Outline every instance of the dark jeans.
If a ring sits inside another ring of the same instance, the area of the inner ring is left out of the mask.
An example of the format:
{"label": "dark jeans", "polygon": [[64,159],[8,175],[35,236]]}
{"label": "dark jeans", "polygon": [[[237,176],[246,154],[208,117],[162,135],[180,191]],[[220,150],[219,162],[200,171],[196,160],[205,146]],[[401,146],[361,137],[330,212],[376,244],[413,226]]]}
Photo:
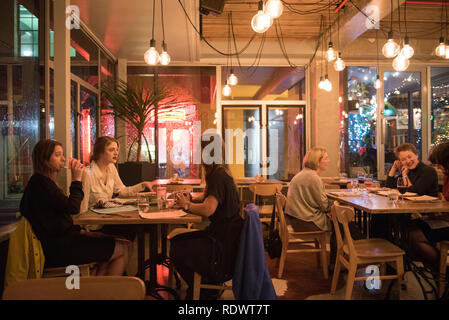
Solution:
{"label": "dark jeans", "polygon": [[115,236],[113,237],[123,238],[132,242],[133,242],[136,237],[137,233],[132,227],[133,226],[121,225],[105,225],[98,231],[105,234]]}

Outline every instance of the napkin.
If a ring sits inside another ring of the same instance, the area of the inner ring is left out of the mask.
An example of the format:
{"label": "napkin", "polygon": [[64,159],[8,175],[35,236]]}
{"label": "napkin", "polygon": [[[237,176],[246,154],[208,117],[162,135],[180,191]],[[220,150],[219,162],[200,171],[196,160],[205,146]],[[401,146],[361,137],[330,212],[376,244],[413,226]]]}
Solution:
{"label": "napkin", "polygon": [[439,199],[438,197],[434,197],[426,195],[422,195],[424,196],[410,197],[406,197],[406,199],[411,201],[418,202],[424,202],[435,201],[439,201]]}
{"label": "napkin", "polygon": [[139,213],[140,217],[146,219],[168,218],[172,218],[181,217],[187,215],[187,212],[186,212],[182,210],[173,210],[165,211],[161,210],[163,211],[156,211],[144,213]]}
{"label": "napkin", "polygon": [[99,209],[91,208],[91,211],[101,214],[116,213],[134,211],[138,209],[134,206],[126,205],[127,206],[122,206],[110,208],[103,208]]}

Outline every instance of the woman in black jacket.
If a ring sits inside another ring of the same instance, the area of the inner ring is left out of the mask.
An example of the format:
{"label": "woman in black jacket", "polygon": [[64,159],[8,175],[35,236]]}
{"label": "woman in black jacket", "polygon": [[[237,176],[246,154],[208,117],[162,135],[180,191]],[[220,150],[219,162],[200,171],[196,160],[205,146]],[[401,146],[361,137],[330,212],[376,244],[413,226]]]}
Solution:
{"label": "woman in black jacket", "polygon": [[[221,156],[209,154],[210,159],[203,159],[205,172],[206,186],[204,193],[200,198],[196,199],[186,195],[178,195],[176,202],[188,212],[199,216],[206,217],[210,220],[210,224],[205,230],[186,233],[176,236],[171,241],[171,257],[177,270],[189,286],[187,291],[186,300],[192,297],[194,271],[202,275],[202,283],[219,284],[231,279],[233,274],[243,220],[240,215],[240,203],[237,188],[231,173],[224,163],[224,151],[220,136],[214,136],[213,142],[202,141],[202,152],[209,144],[213,146],[218,138]],[[201,299],[214,299],[218,297],[216,291],[201,290]]]}
{"label": "woman in black jacket", "polygon": [[43,140],[38,142],[34,148],[32,157],[34,173],[26,187],[20,205],[21,214],[29,221],[35,234],[41,242],[44,251],[46,267],[60,267],[98,262],[97,275],[123,275],[127,261],[127,249],[128,245],[127,241],[118,240],[111,236],[96,232],[88,233],[81,231],[80,227],[73,224],[72,215],[79,213],[81,202],[84,196],[81,182],[83,166],[77,159],[70,159],[69,163],[71,171],[72,181],[70,188],[70,194],[67,198],[56,181],[57,174],[65,165],[65,159],[62,146],[59,142],[52,140]]}

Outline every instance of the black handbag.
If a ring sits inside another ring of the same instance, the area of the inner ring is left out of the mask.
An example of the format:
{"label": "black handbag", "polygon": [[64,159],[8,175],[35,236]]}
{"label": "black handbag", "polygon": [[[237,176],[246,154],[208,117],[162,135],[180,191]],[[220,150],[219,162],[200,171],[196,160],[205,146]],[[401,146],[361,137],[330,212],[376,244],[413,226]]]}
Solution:
{"label": "black handbag", "polygon": [[275,205],[274,205],[271,219],[269,229],[269,233],[268,237],[265,241],[265,248],[268,253],[270,258],[273,259],[278,258],[281,256],[282,248],[282,242],[280,238],[278,229],[275,226]]}

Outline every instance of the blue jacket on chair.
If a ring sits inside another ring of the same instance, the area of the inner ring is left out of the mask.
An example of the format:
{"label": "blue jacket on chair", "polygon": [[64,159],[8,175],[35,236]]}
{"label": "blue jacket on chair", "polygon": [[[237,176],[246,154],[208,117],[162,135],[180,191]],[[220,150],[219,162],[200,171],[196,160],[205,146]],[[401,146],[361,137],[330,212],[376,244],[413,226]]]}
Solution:
{"label": "blue jacket on chair", "polygon": [[275,300],[277,298],[268,269],[265,256],[265,251],[263,241],[262,226],[259,217],[259,208],[254,204],[248,204],[245,209],[245,215],[244,225],[240,237],[240,242],[235,264],[235,267],[232,285],[234,296],[236,300]]}

